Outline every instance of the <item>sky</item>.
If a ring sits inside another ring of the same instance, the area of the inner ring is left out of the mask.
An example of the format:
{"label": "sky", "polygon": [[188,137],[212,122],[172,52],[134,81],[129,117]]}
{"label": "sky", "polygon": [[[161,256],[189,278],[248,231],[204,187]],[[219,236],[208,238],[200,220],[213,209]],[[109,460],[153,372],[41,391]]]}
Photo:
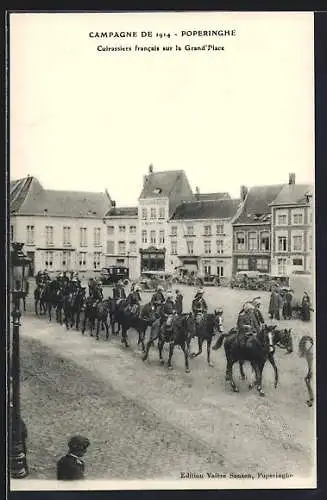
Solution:
{"label": "sky", "polygon": [[[10,167],[12,179],[31,175],[37,177],[45,188],[103,192],[106,187],[111,197],[120,205],[135,205],[141,192],[143,175],[147,173],[149,164],[153,165],[154,171],[184,169],[192,188],[199,187],[201,192],[229,191],[232,197],[239,197],[240,185],[280,184],[288,181],[288,172],[296,172],[296,183],[314,182],[314,96],[313,63],[313,13],[274,13],[263,13],[57,14],[10,14]],[[237,35],[222,37],[181,36],[181,31],[218,30],[235,30]],[[120,38],[101,39],[91,38],[89,32],[137,31],[138,36],[132,39]],[[205,44],[224,46],[224,51],[186,51],[185,46],[201,46]],[[98,46],[132,46],[131,52],[97,51]],[[159,52],[134,51],[134,46],[160,46]],[[153,31],[153,38],[140,38],[140,31]],[[155,38],[157,33],[171,33],[171,38]],[[162,46],[173,46],[172,52],[162,52]],[[176,43],[183,50],[175,51]]]}

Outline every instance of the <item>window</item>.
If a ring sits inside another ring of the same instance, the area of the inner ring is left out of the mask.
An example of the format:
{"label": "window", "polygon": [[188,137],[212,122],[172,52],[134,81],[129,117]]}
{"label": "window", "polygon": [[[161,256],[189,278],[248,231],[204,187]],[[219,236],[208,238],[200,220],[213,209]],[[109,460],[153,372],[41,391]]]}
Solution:
{"label": "window", "polygon": [[268,269],[268,260],[266,259],[257,259],[257,268],[258,270],[267,271]]}
{"label": "window", "polygon": [[308,224],[312,224],[313,217],[312,215],[312,211],[310,208],[308,211]]}
{"label": "window", "polygon": [[132,233],[136,233],[136,226],[132,225],[129,227],[129,232]]}
{"label": "window", "polygon": [[192,241],[187,241],[187,252],[189,255],[193,255],[194,249],[194,242]]}
{"label": "window", "polygon": [[207,236],[211,235],[211,226],[209,225],[205,225],[204,228],[204,234]]}
{"label": "window", "polygon": [[69,269],[71,265],[71,252],[67,251],[63,251],[62,254],[62,264],[63,268]]}
{"label": "window", "polygon": [[34,225],[28,225],[27,228],[27,244],[34,244]]}
{"label": "window", "polygon": [[260,250],[263,251],[269,251],[270,249],[270,236],[269,232],[262,232],[260,236]]}
{"label": "window", "polygon": [[311,252],[312,248],[312,235],[313,234],[309,233],[308,244],[308,250],[310,250]]}
{"label": "window", "polygon": [[236,249],[239,250],[245,250],[245,233],[243,232],[238,232],[236,236]]}
{"label": "window", "polygon": [[109,226],[107,226],[107,235],[111,235],[114,234],[115,227],[111,225]]}
{"label": "window", "polygon": [[95,229],[94,227],[94,246],[101,246],[101,229],[100,227],[96,227]]}
{"label": "window", "polygon": [[301,258],[293,258],[293,266],[303,266],[303,259]]}
{"label": "window", "polygon": [[159,207],[159,219],[164,219],[165,217],[165,208],[163,207]]}
{"label": "window", "polygon": [[150,217],[151,219],[155,219],[156,217],[156,208],[151,208],[150,211]]}
{"label": "window", "polygon": [[94,269],[96,269],[100,268],[101,262],[101,252],[94,252],[93,257],[93,263]]}
{"label": "window", "polygon": [[249,232],[248,239],[248,244],[249,250],[257,250],[257,233],[255,232]]}
{"label": "window", "polygon": [[278,239],[278,251],[281,252],[286,252],[287,250],[287,237],[285,236],[279,236]]}
{"label": "window", "polygon": [[129,249],[130,253],[136,253],[136,241],[130,241],[129,245]]}
{"label": "window", "polygon": [[47,269],[51,269],[53,266],[53,251],[46,251],[45,254],[45,266]]}
{"label": "window", "polygon": [[204,267],[204,274],[206,275],[210,275],[211,273],[211,268],[210,264],[205,264]]}
{"label": "window", "polygon": [[143,221],[145,219],[147,219],[147,210],[146,208],[142,208],[142,217]]}
{"label": "window", "polygon": [[278,225],[287,225],[287,215],[285,214],[278,214],[278,219],[277,217]]}
{"label": "window", "polygon": [[63,228],[63,245],[66,246],[70,246],[71,244],[71,227],[65,226]]}
{"label": "window", "polygon": [[126,229],[126,226],[124,225],[120,225],[119,228],[119,232],[124,233],[125,233]]}
{"label": "window", "polygon": [[83,247],[87,246],[87,228],[83,227],[81,227],[80,230],[80,246]]}
{"label": "window", "polygon": [[217,266],[217,275],[220,277],[224,277],[224,267],[222,266]]}
{"label": "window", "polygon": [[204,253],[207,254],[211,254],[211,241],[204,241]]}
{"label": "window", "polygon": [[303,214],[301,213],[297,213],[293,214],[293,224],[295,225],[299,225],[303,224]]}
{"label": "window", "polygon": [[114,241],[110,240],[108,240],[107,243],[106,253],[109,254],[114,254]]}
{"label": "window", "polygon": [[154,231],[150,231],[150,243],[152,244],[156,244],[156,232]]}
{"label": "window", "polygon": [[223,247],[224,241],[222,240],[217,240],[216,243],[217,250],[217,254],[223,254],[224,252]]}
{"label": "window", "polygon": [[14,226],[12,225],[10,225],[10,241],[13,242],[14,240]]}
{"label": "window", "polygon": [[146,230],[142,230],[142,243],[147,243],[147,232]]}
{"label": "window", "polygon": [[216,227],[216,233],[217,235],[224,234],[224,225],[222,224],[217,224]]}
{"label": "window", "polygon": [[302,251],[303,241],[303,239],[301,235],[294,235],[292,240],[293,242],[293,251]]}
{"label": "window", "polygon": [[79,267],[81,268],[85,268],[86,266],[87,253],[85,252],[79,252]]}
{"label": "window", "polygon": [[172,241],[171,244],[171,254],[173,255],[177,255],[177,241]]}
{"label": "window", "polygon": [[278,274],[282,275],[286,274],[286,258],[278,258],[277,265],[278,263]]}
{"label": "window", "polygon": [[187,235],[191,236],[194,235],[194,227],[192,225],[188,225],[187,228]]}
{"label": "window", "polygon": [[177,226],[171,226],[171,235],[173,236],[177,236]]}
{"label": "window", "polygon": [[46,226],[46,244],[49,245],[53,245],[53,226]]}
{"label": "window", "polygon": [[118,244],[118,254],[120,255],[124,255],[126,252],[126,242],[124,241],[119,241]]}
{"label": "window", "polygon": [[248,259],[244,258],[240,258],[238,259],[237,260],[237,268],[240,270],[248,270]]}
{"label": "window", "polygon": [[165,234],[164,230],[160,230],[159,233],[159,242],[160,244],[164,244],[165,240]]}

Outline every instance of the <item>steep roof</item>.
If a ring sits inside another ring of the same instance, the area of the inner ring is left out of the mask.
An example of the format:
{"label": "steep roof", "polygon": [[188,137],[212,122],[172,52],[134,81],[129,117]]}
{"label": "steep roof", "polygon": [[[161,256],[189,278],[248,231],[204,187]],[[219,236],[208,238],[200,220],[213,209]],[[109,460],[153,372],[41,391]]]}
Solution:
{"label": "steep roof", "polygon": [[183,170],[171,170],[169,171],[153,172],[146,175],[145,180],[142,191],[139,198],[140,199],[158,197],[167,197],[169,198],[175,187],[177,183],[183,184],[186,189],[188,196],[192,191],[185,173]]}
{"label": "steep roof", "polygon": [[307,203],[306,198],[307,193],[313,194],[313,186],[309,184],[286,184],[281,190],[271,204],[272,206],[281,205],[290,205],[305,204]]}
{"label": "steep roof", "polygon": [[283,187],[283,185],[269,185],[265,186],[257,186],[250,188],[246,197],[243,208],[240,214],[234,222],[235,225],[239,223],[254,224],[268,222],[270,213],[270,204],[276,197]]}
{"label": "steep roof", "polygon": [[240,204],[240,199],[231,199],[225,198],[227,199],[188,202],[182,204],[177,207],[172,217],[173,220],[204,219],[229,219],[234,216]]}
{"label": "steep roof", "polygon": [[224,198],[231,199],[231,197],[229,193],[228,192],[224,192],[218,193],[220,192],[216,193],[197,193],[194,195],[196,200],[198,201],[205,200],[210,200],[210,201],[214,200],[218,200]]}
{"label": "steep roof", "polygon": [[111,205],[110,197],[105,193],[52,190],[47,190],[43,188],[36,178],[30,177],[17,181],[12,181],[10,185],[10,207],[11,213],[21,214],[44,215],[45,213],[50,216],[85,217],[97,218],[103,217]]}
{"label": "steep roof", "polygon": [[113,207],[109,209],[109,210],[106,214],[106,216],[114,216],[118,217],[120,216],[129,217],[127,216],[133,217],[138,215],[138,208],[136,207]]}

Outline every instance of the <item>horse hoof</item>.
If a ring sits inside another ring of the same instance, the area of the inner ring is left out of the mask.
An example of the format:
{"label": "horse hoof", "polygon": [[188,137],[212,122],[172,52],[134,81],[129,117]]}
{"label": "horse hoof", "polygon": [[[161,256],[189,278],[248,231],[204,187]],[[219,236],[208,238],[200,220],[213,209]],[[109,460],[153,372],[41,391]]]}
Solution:
{"label": "horse hoof", "polygon": [[259,395],[262,397],[266,396],[264,395],[266,394],[262,391],[259,391]]}
{"label": "horse hoof", "polygon": [[99,341],[99,337],[96,337],[96,341]]}
{"label": "horse hoof", "polygon": [[190,369],[188,368],[186,369],[185,370],[186,373],[190,373]]}
{"label": "horse hoof", "polygon": [[146,361],[147,360],[147,356],[142,356],[142,361]]}
{"label": "horse hoof", "polygon": [[162,359],[160,359],[160,364],[164,365],[162,364],[164,364],[164,360]]}
{"label": "horse hoof", "polygon": [[254,386],[254,384],[249,384],[248,388],[250,389],[248,390],[252,390]]}
{"label": "horse hoof", "polygon": [[214,364],[210,363],[208,363],[208,366],[213,368],[214,366]]}
{"label": "horse hoof", "polygon": [[173,368],[170,364],[168,367],[168,370],[172,370]]}
{"label": "horse hoof", "polygon": [[233,392],[238,393],[239,391],[240,390],[236,387],[234,387],[233,390]]}
{"label": "horse hoof", "polygon": [[196,354],[195,353],[191,353],[190,356],[192,358],[194,358]]}

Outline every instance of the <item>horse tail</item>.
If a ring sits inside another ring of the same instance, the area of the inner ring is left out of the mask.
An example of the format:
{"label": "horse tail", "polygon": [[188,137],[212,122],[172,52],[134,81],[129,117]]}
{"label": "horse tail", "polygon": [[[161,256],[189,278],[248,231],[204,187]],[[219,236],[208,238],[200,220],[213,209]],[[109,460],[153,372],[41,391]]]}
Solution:
{"label": "horse tail", "polygon": [[218,338],[216,342],[212,348],[214,350],[218,350],[222,345],[224,340],[227,335],[228,334],[222,333]]}
{"label": "horse tail", "polygon": [[303,335],[299,342],[298,351],[299,357],[304,357],[305,354],[307,350],[306,347],[307,342],[310,342],[312,347],[314,343],[312,337],[311,337],[307,335]]}

